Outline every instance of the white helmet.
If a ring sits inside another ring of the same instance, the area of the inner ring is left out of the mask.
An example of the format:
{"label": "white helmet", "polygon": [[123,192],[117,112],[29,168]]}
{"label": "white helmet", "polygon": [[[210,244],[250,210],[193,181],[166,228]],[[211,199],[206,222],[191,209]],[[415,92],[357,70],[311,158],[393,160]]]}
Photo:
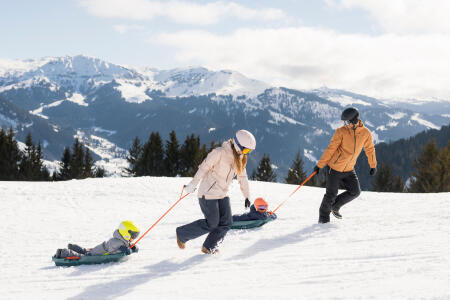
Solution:
{"label": "white helmet", "polygon": [[240,130],[236,132],[234,139],[235,144],[243,151],[246,148],[252,150],[256,149],[256,142],[255,138],[252,133],[246,130]]}

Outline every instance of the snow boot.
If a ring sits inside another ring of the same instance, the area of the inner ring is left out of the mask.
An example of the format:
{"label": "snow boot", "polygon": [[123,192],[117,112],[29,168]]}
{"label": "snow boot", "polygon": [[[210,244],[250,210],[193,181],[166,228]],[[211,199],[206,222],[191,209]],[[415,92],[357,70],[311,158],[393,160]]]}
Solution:
{"label": "snow boot", "polygon": [[319,218],[318,223],[321,224],[329,223],[330,221],[330,217],[329,215],[327,216],[320,215]]}
{"label": "snow boot", "polygon": [[61,254],[63,250],[64,249],[57,249],[55,256],[57,258],[61,258]]}
{"label": "snow boot", "polygon": [[185,243],[179,240],[178,236],[176,233],[176,238],[177,244],[180,249],[185,249]]}
{"label": "snow boot", "polygon": [[67,247],[71,250],[77,253],[81,254],[86,255],[87,251],[86,249],[79,246],[75,244],[71,244],[69,243]]}
{"label": "snow boot", "polygon": [[342,215],[339,213],[339,210],[332,210],[332,213],[334,216],[335,217],[338,219],[342,219]]}
{"label": "snow boot", "polygon": [[205,254],[218,254],[219,252],[219,250],[217,249],[210,249],[212,250],[205,248],[207,247],[203,246],[202,247],[201,251]]}

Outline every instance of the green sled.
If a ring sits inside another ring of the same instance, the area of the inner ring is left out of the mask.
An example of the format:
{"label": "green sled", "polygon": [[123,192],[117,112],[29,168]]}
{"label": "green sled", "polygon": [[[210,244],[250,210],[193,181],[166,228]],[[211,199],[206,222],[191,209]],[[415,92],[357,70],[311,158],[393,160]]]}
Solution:
{"label": "green sled", "polygon": [[73,266],[83,265],[100,264],[112,262],[116,262],[126,256],[126,254],[122,253],[117,253],[119,254],[115,254],[96,256],[85,256],[70,258],[71,259],[65,258],[57,258],[53,255],[52,259],[55,263],[56,266],[68,266],[66,267]]}
{"label": "green sled", "polygon": [[253,228],[260,227],[269,222],[275,220],[272,218],[268,218],[264,220],[258,220],[238,221],[233,221],[231,228],[232,229],[249,229]]}

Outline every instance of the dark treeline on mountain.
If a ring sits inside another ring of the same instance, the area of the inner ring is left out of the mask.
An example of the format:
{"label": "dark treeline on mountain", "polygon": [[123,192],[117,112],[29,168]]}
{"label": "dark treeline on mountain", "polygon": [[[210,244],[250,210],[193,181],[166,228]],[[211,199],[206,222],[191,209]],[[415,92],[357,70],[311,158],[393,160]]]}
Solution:
{"label": "dark treeline on mountain", "polygon": [[62,180],[79,179],[83,179],[93,177],[104,177],[105,172],[103,168],[97,167],[94,166],[94,161],[91,155],[89,150],[76,138],[72,147],[72,152],[69,147],[66,147],[63,153],[60,164],[60,170],[54,173],[52,179],[56,181]]}
{"label": "dark treeline on mountain", "polygon": [[179,145],[176,134],[173,130],[164,145],[162,139],[158,132],[152,132],[149,137],[148,141],[142,144],[138,137],[135,138],[129,152],[127,159],[129,166],[125,171],[132,176],[186,176],[190,177],[195,175],[199,165],[211,150],[218,146],[213,140],[208,149],[205,144],[201,145],[200,138],[192,134],[187,136],[183,144]]}
{"label": "dark treeline on mountain", "polygon": [[3,128],[0,131],[0,180],[40,181],[49,180],[50,176],[49,172],[43,165],[41,144],[35,145],[32,140],[31,134],[27,134],[24,151],[20,150],[17,142],[14,137],[14,133],[11,127],[7,133]]}
{"label": "dark treeline on mountain", "polygon": [[55,173],[51,177],[48,170],[43,164],[42,148],[40,142],[36,146],[33,141],[30,133],[26,134],[25,147],[23,151],[20,150],[14,136],[14,132],[11,127],[6,133],[4,129],[0,129],[0,180],[39,181],[78,179],[90,177],[104,177],[104,169],[94,167],[94,161],[89,151],[76,138],[73,147],[73,153],[71,153],[69,148],[66,148],[63,154],[60,171]]}
{"label": "dark treeline on mountain", "polygon": [[[393,175],[401,177],[403,183],[405,183],[410,177],[415,175],[413,173],[418,171],[415,162],[422,154],[422,152],[426,144],[433,140],[435,140],[437,148],[442,149],[447,147],[450,137],[450,125],[446,126],[442,126],[441,130],[432,129],[425,131],[407,139],[402,139],[388,144],[386,143],[380,143],[376,145],[376,155],[378,163],[383,165],[383,167],[389,167]],[[362,190],[374,190],[373,181],[374,180],[369,174],[369,167],[367,163],[367,159],[363,152],[359,157],[355,169],[358,175],[361,185]],[[380,172],[380,164],[377,174],[377,176]],[[450,169],[449,164],[446,169]]]}

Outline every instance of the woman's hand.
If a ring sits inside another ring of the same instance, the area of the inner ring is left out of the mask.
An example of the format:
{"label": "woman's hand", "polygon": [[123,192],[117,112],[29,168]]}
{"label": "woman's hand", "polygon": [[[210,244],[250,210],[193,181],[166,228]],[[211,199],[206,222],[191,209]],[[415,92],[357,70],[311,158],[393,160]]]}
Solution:
{"label": "woman's hand", "polygon": [[191,194],[191,193],[195,192],[196,188],[193,184],[192,180],[188,185],[184,185],[184,189],[187,193]]}
{"label": "woman's hand", "polygon": [[251,205],[251,203],[247,197],[245,200],[245,208],[249,208]]}

